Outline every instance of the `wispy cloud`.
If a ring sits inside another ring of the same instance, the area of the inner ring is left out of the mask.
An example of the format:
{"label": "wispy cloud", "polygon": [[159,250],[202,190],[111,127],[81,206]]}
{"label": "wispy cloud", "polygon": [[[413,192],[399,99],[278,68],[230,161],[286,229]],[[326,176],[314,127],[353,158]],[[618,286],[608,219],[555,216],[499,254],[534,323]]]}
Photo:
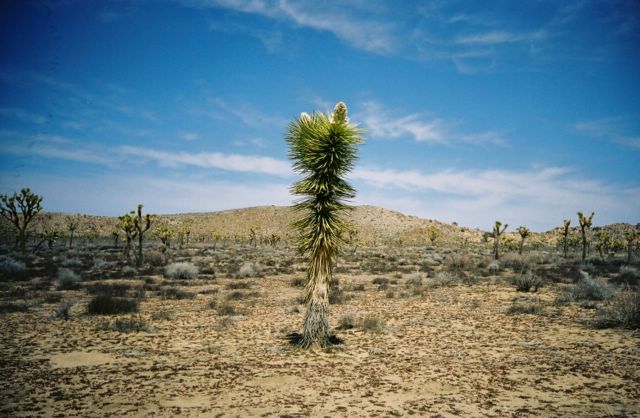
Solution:
{"label": "wispy cloud", "polygon": [[513,226],[526,225],[538,230],[545,230],[556,226],[565,218],[573,218],[578,210],[596,210],[599,224],[622,221],[636,222],[640,214],[640,186],[622,187],[591,179],[576,179],[572,170],[561,167],[544,167],[519,171],[511,170],[446,170],[433,173],[424,173],[418,170],[379,169],[360,167],[352,173],[352,179],[363,184],[364,192],[358,200],[365,203],[372,203],[423,216],[451,222],[457,221],[464,225],[488,228],[496,218],[507,222]]}
{"label": "wispy cloud", "polygon": [[370,137],[385,139],[396,139],[406,137],[412,138],[417,142],[436,143],[441,144],[457,142],[463,142],[471,144],[502,144],[506,142],[502,133],[494,131],[488,131],[476,133],[466,133],[460,131],[461,122],[434,117],[425,112],[412,112],[407,114],[400,111],[393,111],[376,101],[367,101],[362,104],[363,111],[357,115],[357,120],[361,120]]}
{"label": "wispy cloud", "polygon": [[378,17],[372,12],[363,17],[365,11],[376,12],[380,7],[372,7],[366,8],[361,5],[355,10],[349,2],[321,3],[309,1],[297,2],[282,0],[202,0],[200,1],[188,1],[187,4],[193,5],[225,8],[247,13],[257,14],[290,22],[297,26],[333,33],[338,38],[357,48],[381,54],[387,54],[395,50],[392,24],[386,19]]}
{"label": "wispy cloud", "polygon": [[17,120],[25,122],[28,122],[40,125],[46,123],[48,119],[40,114],[29,112],[19,108],[0,108],[0,117],[8,118]]}
{"label": "wispy cloud", "polygon": [[358,120],[362,120],[364,126],[372,137],[388,139],[395,139],[407,136],[411,137],[418,142],[424,142],[439,143],[444,142],[447,134],[447,128],[443,120],[436,118],[427,118],[424,114],[418,113],[412,113],[407,115],[401,116],[396,115],[386,109],[378,102],[370,101],[363,104],[364,112],[358,116]]}
{"label": "wispy cloud", "polygon": [[217,153],[218,152],[208,153],[170,152],[146,148],[127,146],[118,147],[118,151],[126,157],[136,156],[155,162],[164,167],[194,166],[202,168],[212,168],[236,172],[265,174],[283,177],[289,177],[293,172],[291,166],[288,162],[264,156]]}
{"label": "wispy cloud", "polygon": [[640,121],[637,117],[632,117],[617,116],[593,120],[576,122],[573,127],[576,131],[595,138],[599,138],[634,149],[640,149],[640,136],[638,128]]}
{"label": "wispy cloud", "polygon": [[462,36],[459,37],[454,41],[459,44],[470,45],[492,45],[512,43],[523,42],[530,42],[536,40],[541,40],[545,38],[546,32],[542,30],[531,33],[517,33],[502,31],[493,31]]}
{"label": "wispy cloud", "polygon": [[277,116],[269,115],[257,109],[251,105],[246,103],[232,104],[223,99],[218,97],[211,96],[207,98],[207,102],[215,107],[213,112],[205,110],[204,113],[217,119],[220,119],[224,117],[217,111],[222,111],[236,117],[246,125],[253,127],[262,127],[269,126],[278,128],[282,128],[286,123],[285,119]]}

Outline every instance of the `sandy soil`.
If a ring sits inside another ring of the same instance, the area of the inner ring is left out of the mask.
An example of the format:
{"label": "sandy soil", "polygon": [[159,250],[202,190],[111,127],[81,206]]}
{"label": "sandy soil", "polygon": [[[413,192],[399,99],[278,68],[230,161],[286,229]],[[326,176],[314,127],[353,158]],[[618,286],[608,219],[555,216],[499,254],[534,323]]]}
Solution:
{"label": "sandy soil", "polygon": [[[201,293],[192,300],[164,300],[148,295],[141,303],[141,318],[147,319],[153,328],[150,332],[125,333],[97,330],[105,318],[86,315],[86,296],[75,290],[81,301],[72,308],[70,320],[53,320],[56,304],[41,304],[27,312],[3,313],[0,346],[0,414],[7,416],[335,416],[640,416],[640,339],[629,330],[596,330],[584,324],[594,312],[574,304],[559,306],[553,303],[555,293],[550,286],[533,295],[518,293],[512,287],[494,282],[427,288],[422,295],[389,298],[370,281],[376,276],[354,275],[341,278],[344,288],[363,283],[365,290],[349,292],[353,299],[331,308],[331,323],[335,326],[343,315],[370,316],[385,322],[380,332],[368,331],[361,327],[337,331],[346,344],[330,349],[301,350],[290,346],[283,336],[290,331],[300,331],[304,311],[296,303],[301,291],[289,284],[298,274],[242,279],[252,284],[247,297],[234,303],[243,314],[221,317],[209,302],[223,299],[227,284],[239,279],[220,278],[188,287]],[[506,315],[509,305],[534,301],[545,309],[541,314]],[[152,315],[162,310],[173,311],[173,318],[151,320]]]}

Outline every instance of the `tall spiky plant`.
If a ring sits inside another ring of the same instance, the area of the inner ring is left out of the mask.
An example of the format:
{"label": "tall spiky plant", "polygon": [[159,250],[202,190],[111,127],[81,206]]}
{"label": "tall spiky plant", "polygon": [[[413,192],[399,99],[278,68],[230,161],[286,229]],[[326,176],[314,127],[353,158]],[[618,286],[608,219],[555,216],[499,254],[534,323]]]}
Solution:
{"label": "tall spiky plant", "polygon": [[588,218],[581,212],[577,213],[581,230],[582,240],[582,260],[584,261],[586,258],[587,243],[586,230],[592,226],[592,222],[594,215],[594,211]]}
{"label": "tall spiky plant", "polygon": [[569,231],[571,220],[567,219],[565,219],[563,225],[562,236],[563,234],[563,250],[564,258],[567,258],[568,250],[568,239]]}
{"label": "tall spiky plant", "polygon": [[519,246],[519,254],[521,255],[523,250],[525,239],[530,235],[530,231],[526,226],[521,226],[516,229],[521,237],[521,240]]}
{"label": "tall spiky plant", "polygon": [[501,229],[502,223],[499,221],[495,221],[494,227],[493,227],[494,249],[494,257],[497,261],[499,258],[499,243],[500,237],[508,227],[508,224],[506,224]]}
{"label": "tall spiky plant", "polygon": [[300,234],[298,242],[301,252],[311,255],[304,292],[304,297],[307,308],[304,323],[304,331],[297,344],[306,348],[317,342],[323,347],[331,344],[328,321],[329,291],[329,284],[332,279],[332,266],[335,260],[339,246],[344,243],[343,235],[350,229],[341,214],[349,208],[343,201],[355,197],[355,190],[344,180],[344,176],[353,168],[356,160],[357,145],[362,142],[362,131],[348,121],[346,104],[340,102],[335,107],[333,112],[330,116],[320,113],[309,114],[304,113],[289,125],[285,139],[289,145],[289,156],[294,162],[293,169],[305,177],[293,184],[292,193],[304,197],[293,206],[304,215],[293,224]]}
{"label": "tall spiky plant", "polygon": [[0,216],[4,217],[17,231],[16,240],[16,247],[19,248],[22,254],[26,254],[27,232],[28,225],[33,219],[42,209],[41,203],[43,198],[40,196],[31,192],[30,188],[22,188],[19,194],[15,192],[11,196],[4,194],[0,196]]}

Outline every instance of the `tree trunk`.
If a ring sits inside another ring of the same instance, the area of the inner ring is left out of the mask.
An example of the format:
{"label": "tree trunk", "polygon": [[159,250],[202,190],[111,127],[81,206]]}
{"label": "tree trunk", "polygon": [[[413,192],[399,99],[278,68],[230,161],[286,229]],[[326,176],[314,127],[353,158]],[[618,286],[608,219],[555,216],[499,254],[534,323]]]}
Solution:
{"label": "tree trunk", "polygon": [[329,335],[328,315],[329,301],[328,294],[331,275],[331,260],[327,253],[322,249],[318,249],[312,256],[311,264],[309,270],[309,274],[305,288],[305,298],[307,306],[307,311],[305,315],[304,328],[302,339],[299,344],[305,348],[310,347],[314,342],[318,342],[322,348],[330,345]]}
{"label": "tree trunk", "polygon": [[23,255],[27,254],[26,253],[26,231],[24,230],[19,230],[18,234],[18,238],[20,250]]}
{"label": "tree trunk", "polygon": [[494,256],[495,260],[498,260],[499,258],[499,238],[495,238],[494,241]]}
{"label": "tree trunk", "polygon": [[583,228],[582,231],[582,242],[583,246],[582,251],[582,260],[583,262],[586,258],[587,245],[586,234]]}
{"label": "tree trunk", "polygon": [[524,243],[524,239],[521,239],[521,241],[519,247],[519,255],[523,255],[522,254]]}
{"label": "tree trunk", "polygon": [[138,232],[138,239],[139,243],[137,251],[138,251],[137,258],[137,267],[141,267],[143,263],[143,247],[142,249],[143,241],[143,237],[141,232],[142,231]]}
{"label": "tree trunk", "polygon": [[566,236],[564,238],[564,256],[565,260],[567,258],[568,250],[568,240]]}

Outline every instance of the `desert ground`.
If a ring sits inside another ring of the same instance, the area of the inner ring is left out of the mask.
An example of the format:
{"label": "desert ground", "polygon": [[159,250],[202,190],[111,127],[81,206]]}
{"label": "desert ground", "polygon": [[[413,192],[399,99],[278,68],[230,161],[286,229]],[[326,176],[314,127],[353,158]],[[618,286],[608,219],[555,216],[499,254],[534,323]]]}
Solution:
{"label": "desert ground", "polygon": [[360,243],[344,247],[335,266],[329,322],[342,343],[328,348],[301,349],[289,343],[288,334],[301,331],[305,309],[301,298],[307,260],[288,242],[242,241],[240,230],[214,242],[173,243],[165,252],[158,241],[150,237],[145,247],[145,265],[136,269],[108,239],[89,241],[79,239],[72,250],[63,240],[53,248],[22,256],[5,250],[1,260],[0,303],[0,416],[160,416],[270,417],[417,416],[451,417],[456,416],[559,416],[610,417],[640,416],[640,332],[621,319],[631,300],[637,302],[638,264],[626,264],[623,253],[602,258],[592,253],[584,263],[574,250],[566,260],[556,246],[525,246],[522,256],[506,248],[498,261],[493,260],[490,244],[446,232],[457,228],[448,224],[434,243],[395,239],[370,239],[374,234],[363,234]]}

